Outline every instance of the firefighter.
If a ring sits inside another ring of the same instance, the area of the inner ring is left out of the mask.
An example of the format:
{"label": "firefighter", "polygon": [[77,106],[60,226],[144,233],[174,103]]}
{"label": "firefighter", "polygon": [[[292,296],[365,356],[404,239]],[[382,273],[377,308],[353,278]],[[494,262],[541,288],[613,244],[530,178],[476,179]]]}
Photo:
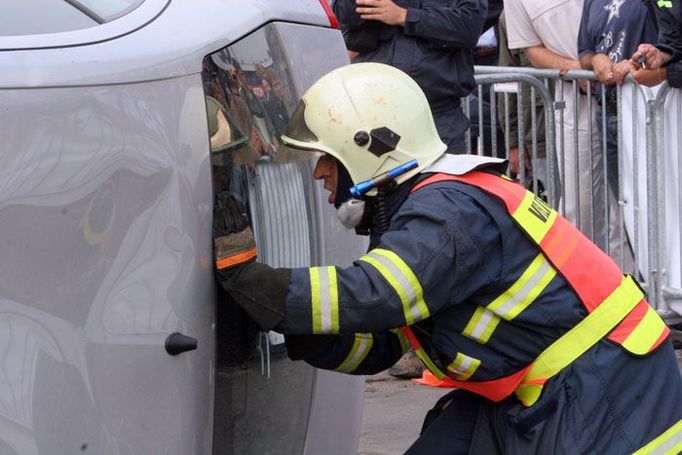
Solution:
{"label": "firefighter", "polygon": [[291,148],[322,153],[313,176],[323,180],[342,222],[372,236],[372,248],[349,267],[273,268],[256,261],[219,260],[218,279],[231,296],[263,329],[285,333],[289,356],[320,368],[361,375],[374,374],[391,366],[411,345],[434,376],[456,387],[428,413],[419,439],[409,448],[408,454],[574,454],[679,453],[682,449],[682,387],[668,328],[649,305],[634,278],[622,274],[617,265],[541,199],[503,176],[504,161],[481,157],[444,154],[446,147],[439,139],[424,94],[413,80],[396,68],[376,63],[364,63],[338,68],[320,79],[305,93],[281,140]]}

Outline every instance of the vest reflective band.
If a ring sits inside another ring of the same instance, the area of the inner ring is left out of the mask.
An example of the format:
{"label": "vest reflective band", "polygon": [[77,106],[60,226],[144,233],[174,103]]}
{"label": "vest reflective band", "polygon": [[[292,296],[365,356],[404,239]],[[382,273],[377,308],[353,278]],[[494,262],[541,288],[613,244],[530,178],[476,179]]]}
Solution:
{"label": "vest reflective band", "polygon": [[624,278],[620,270],[613,261],[566,220],[539,198],[519,185],[506,179],[482,172],[472,172],[464,175],[436,174],[415,186],[414,191],[426,185],[442,181],[455,180],[477,187],[502,200],[515,222],[540,249],[551,264],[564,278],[576,293],[589,314],[585,319],[543,351],[534,362],[525,369],[523,376],[518,372],[501,379],[471,383],[463,381],[452,380],[453,385],[474,391],[496,402],[514,392],[526,406],[532,405],[539,397],[544,383],[576,359],[608,333],[609,339],[621,345],[630,352],[637,355],[643,355],[657,348],[668,336],[669,330],[643,297],[643,293],[631,277]]}

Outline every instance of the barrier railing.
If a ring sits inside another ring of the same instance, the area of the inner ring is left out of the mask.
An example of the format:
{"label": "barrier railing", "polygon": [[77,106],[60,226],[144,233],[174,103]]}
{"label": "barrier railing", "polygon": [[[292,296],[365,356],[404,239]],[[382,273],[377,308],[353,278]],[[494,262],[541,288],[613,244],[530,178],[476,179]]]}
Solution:
{"label": "barrier railing", "polygon": [[[670,322],[682,322],[682,259],[682,232],[680,218],[682,195],[682,180],[678,173],[682,166],[682,98],[664,84],[654,89],[637,85],[630,79],[622,85],[604,89],[591,71],[560,71],[529,68],[476,66],[477,89],[463,103],[465,113],[473,120],[467,139],[467,152],[511,158],[518,155],[517,178],[535,192],[542,195],[617,262],[627,272],[636,275],[647,291],[650,303]],[[676,103],[676,109],[670,109],[671,103]]]}

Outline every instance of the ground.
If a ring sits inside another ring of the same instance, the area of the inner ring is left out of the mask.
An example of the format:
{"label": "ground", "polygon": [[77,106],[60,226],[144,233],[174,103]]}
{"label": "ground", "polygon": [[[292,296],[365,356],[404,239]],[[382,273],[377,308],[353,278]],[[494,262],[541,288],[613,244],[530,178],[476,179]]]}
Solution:
{"label": "ground", "polygon": [[359,447],[359,455],[396,455],[403,454],[410,445],[418,437],[425,414],[435,403],[439,397],[447,393],[450,389],[435,388],[418,384],[410,380],[396,379],[384,372],[367,377],[364,406],[362,430]]}

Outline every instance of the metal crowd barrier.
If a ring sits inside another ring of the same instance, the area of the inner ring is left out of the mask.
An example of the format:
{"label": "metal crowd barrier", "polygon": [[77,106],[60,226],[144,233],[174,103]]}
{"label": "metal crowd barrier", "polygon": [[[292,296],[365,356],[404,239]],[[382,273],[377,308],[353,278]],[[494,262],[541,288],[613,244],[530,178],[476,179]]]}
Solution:
{"label": "metal crowd barrier", "polygon": [[530,189],[541,195],[616,261],[625,271],[636,276],[645,289],[650,303],[671,324],[682,322],[682,231],[680,216],[682,201],[682,96],[664,84],[654,89],[637,85],[631,80],[605,91],[591,71],[570,71],[562,74],[558,71],[518,67],[476,66],[477,89],[463,100],[464,111],[473,120],[467,136],[467,152],[510,158],[513,142],[518,145],[519,167],[516,177]]}

